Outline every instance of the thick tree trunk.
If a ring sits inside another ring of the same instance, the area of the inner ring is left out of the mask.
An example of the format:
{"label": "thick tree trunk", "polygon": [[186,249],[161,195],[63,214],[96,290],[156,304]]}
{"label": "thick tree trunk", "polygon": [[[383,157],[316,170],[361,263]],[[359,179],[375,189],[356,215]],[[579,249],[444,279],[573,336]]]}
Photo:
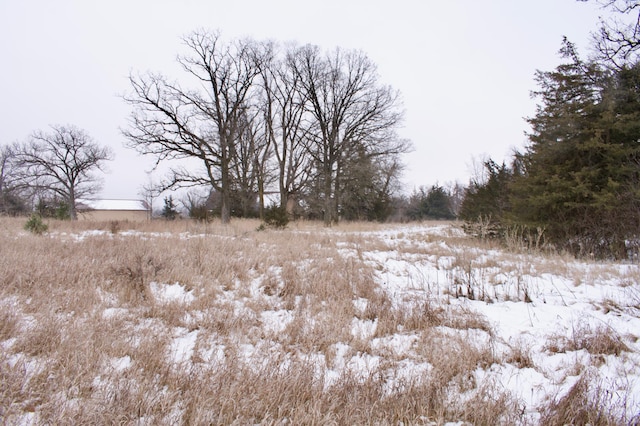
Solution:
{"label": "thick tree trunk", "polygon": [[227,155],[224,153],[227,148],[223,147],[223,156],[221,164],[221,220],[222,224],[226,224],[230,223],[230,218],[231,216],[230,211],[231,207],[230,198],[230,190],[229,167]]}
{"label": "thick tree trunk", "polygon": [[[285,164],[283,159],[279,165],[279,175],[278,180],[279,184],[280,202],[280,207],[285,209],[288,204],[288,192],[287,188],[285,184]],[[286,158],[284,155],[283,158]]]}
{"label": "thick tree trunk", "polygon": [[230,222],[230,207],[229,198],[226,190],[223,190],[221,196],[222,194],[221,207],[221,222],[224,224],[229,224]]}
{"label": "thick tree trunk", "polygon": [[333,207],[332,186],[331,171],[325,168],[324,187],[324,197],[325,195],[324,204],[324,211],[323,218],[325,226],[331,226],[333,221]]}
{"label": "thick tree trunk", "polygon": [[70,190],[68,204],[69,202],[69,211],[70,219],[73,221],[77,220],[76,202],[75,195],[75,190],[76,189],[72,188]]}
{"label": "thick tree trunk", "polygon": [[264,210],[265,206],[264,193],[264,182],[261,177],[258,180],[258,186],[259,208],[259,217],[262,221],[264,218]]}

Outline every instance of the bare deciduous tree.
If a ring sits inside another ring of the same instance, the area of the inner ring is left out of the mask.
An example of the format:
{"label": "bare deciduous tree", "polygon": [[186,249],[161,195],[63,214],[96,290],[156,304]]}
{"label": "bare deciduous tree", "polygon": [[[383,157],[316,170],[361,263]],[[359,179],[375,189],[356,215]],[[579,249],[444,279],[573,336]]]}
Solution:
{"label": "bare deciduous tree", "polygon": [[277,176],[280,199],[280,206],[292,213],[295,198],[300,196],[309,181],[312,170],[312,163],[306,151],[306,140],[309,136],[309,123],[305,118],[307,98],[302,86],[300,78],[294,71],[293,63],[294,54],[288,54],[285,58],[278,60],[273,60],[268,67],[264,67],[261,73],[263,82],[265,130],[273,148],[273,153],[277,166],[278,172]]}
{"label": "bare deciduous tree", "polygon": [[154,200],[159,197],[162,191],[154,182],[150,172],[147,172],[147,182],[142,185],[139,190],[138,195],[142,198],[142,202],[143,206],[148,212],[148,218],[150,221],[153,217]]}
{"label": "bare deciduous tree", "polygon": [[93,172],[103,169],[105,162],[113,158],[112,151],[107,147],[100,146],[83,130],[71,125],[56,125],[51,127],[51,132],[36,131],[27,142],[18,146],[16,154],[16,159],[20,172],[20,177],[25,185],[35,190],[52,193],[62,199],[68,206],[71,220],[77,219],[76,210],[76,203],[77,199],[95,194],[101,187],[101,179]]}
{"label": "bare deciduous tree", "polygon": [[4,145],[0,147],[0,194],[2,194],[5,189],[8,185],[8,181],[10,177],[11,162],[14,156],[14,152],[13,147],[8,145]]}
{"label": "bare deciduous tree", "polygon": [[219,34],[200,31],[187,36],[184,41],[191,55],[178,57],[178,61],[186,72],[197,81],[199,88],[194,90],[185,89],[160,75],[152,74],[129,78],[134,92],[124,99],[134,107],[129,128],[122,133],[128,138],[130,146],[142,153],[155,155],[158,162],[169,159],[198,159],[204,167],[204,173],[183,168],[175,169],[165,188],[206,184],[220,192],[222,198],[221,209],[222,223],[228,223],[230,219],[230,192],[232,184],[232,167],[233,155],[242,133],[242,118],[250,104],[248,98],[254,79],[259,71],[258,64],[263,53],[258,44],[249,40],[225,44],[221,40]]}
{"label": "bare deciduous tree", "polygon": [[326,226],[337,220],[341,193],[341,179],[345,168],[349,167],[350,154],[365,151],[365,156],[372,157],[402,153],[409,149],[408,143],[398,138],[395,131],[402,118],[399,95],[390,88],[379,83],[375,64],[362,52],[354,51],[345,52],[338,49],[324,56],[316,46],[306,46],[296,51],[293,64],[296,75],[299,79],[308,99],[308,110],[314,131],[309,134],[314,136],[307,149],[317,166],[322,187],[324,208],[323,216]]}
{"label": "bare deciduous tree", "polygon": [[231,153],[232,158],[231,162],[234,194],[236,198],[236,208],[240,209],[241,216],[246,217],[255,216],[257,206],[261,217],[264,206],[264,199],[265,185],[269,183],[270,177],[268,162],[271,152],[270,141],[264,129],[264,121],[260,108],[252,108],[250,112],[247,108],[240,119],[240,132],[238,140]]}

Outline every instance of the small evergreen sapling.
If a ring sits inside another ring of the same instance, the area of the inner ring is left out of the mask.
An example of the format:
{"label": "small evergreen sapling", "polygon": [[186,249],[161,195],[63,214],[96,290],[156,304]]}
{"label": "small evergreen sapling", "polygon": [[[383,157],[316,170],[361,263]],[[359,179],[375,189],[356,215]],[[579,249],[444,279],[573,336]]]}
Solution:
{"label": "small evergreen sapling", "polygon": [[162,212],[162,216],[167,220],[174,220],[178,218],[179,214],[172,196],[164,197],[164,207]]}
{"label": "small evergreen sapling", "polygon": [[33,233],[37,235],[41,235],[48,230],[48,225],[43,222],[41,217],[38,213],[33,213],[25,224],[24,229]]}
{"label": "small evergreen sapling", "polygon": [[264,209],[264,221],[267,226],[272,228],[279,229],[284,229],[288,225],[289,219],[288,214],[286,208],[275,205],[272,205]]}

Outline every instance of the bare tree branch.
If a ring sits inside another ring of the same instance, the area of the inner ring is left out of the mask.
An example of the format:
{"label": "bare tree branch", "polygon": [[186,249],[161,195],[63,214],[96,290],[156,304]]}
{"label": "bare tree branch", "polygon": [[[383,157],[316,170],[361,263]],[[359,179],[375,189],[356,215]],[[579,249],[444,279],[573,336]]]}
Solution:
{"label": "bare tree branch", "polygon": [[640,1],[636,0],[596,0],[604,10],[612,11],[613,15],[606,19],[600,17],[600,28],[593,36],[594,45],[601,59],[605,61],[614,68],[620,69],[629,64],[635,64],[638,60],[638,50],[640,47]]}

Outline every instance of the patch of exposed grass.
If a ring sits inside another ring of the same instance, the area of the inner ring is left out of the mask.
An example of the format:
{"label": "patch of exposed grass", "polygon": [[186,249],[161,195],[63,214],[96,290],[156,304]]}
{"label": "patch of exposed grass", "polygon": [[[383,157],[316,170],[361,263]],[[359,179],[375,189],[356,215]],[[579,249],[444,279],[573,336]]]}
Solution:
{"label": "patch of exposed grass", "polygon": [[564,353],[570,351],[585,350],[593,355],[619,355],[624,351],[629,351],[628,347],[623,341],[621,337],[612,329],[603,324],[592,326],[586,321],[574,324],[568,336],[558,335],[551,336],[545,345],[545,349],[551,352],[558,353]]}
{"label": "patch of exposed grass", "polygon": [[562,425],[573,424],[603,426],[635,424],[628,423],[624,412],[620,412],[620,408],[625,406],[625,401],[619,401],[619,393],[608,389],[603,380],[590,370],[581,375],[574,385],[564,395],[553,401],[544,409],[540,423],[547,425]]}

